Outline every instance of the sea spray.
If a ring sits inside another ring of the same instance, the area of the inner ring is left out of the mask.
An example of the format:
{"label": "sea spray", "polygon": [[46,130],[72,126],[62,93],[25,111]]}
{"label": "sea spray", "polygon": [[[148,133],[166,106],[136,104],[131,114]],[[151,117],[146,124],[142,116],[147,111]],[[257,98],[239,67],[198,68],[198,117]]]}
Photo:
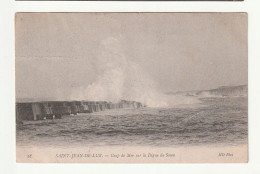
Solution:
{"label": "sea spray", "polygon": [[174,98],[176,97],[166,95],[159,91],[156,84],[146,72],[136,63],[126,58],[122,47],[121,46],[120,39],[111,37],[104,40],[100,43],[98,55],[94,64],[97,74],[97,79],[86,87],[75,88],[72,93],[71,98],[73,100],[79,100],[102,101],[118,102],[121,100],[128,100],[140,102],[145,105],[149,107],[167,107],[171,105],[184,103],[188,101],[181,97]]}

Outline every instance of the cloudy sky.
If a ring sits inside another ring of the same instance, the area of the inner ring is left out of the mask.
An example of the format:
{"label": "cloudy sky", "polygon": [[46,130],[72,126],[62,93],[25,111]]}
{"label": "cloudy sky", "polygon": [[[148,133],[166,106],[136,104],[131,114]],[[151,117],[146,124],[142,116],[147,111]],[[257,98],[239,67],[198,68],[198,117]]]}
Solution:
{"label": "cloudy sky", "polygon": [[115,38],[120,45],[114,48],[113,54],[121,53],[127,61],[138,65],[163,92],[206,89],[215,88],[221,86],[247,84],[247,15],[243,13],[17,13],[16,18],[16,98],[56,98],[71,93],[72,88],[86,87],[96,81],[100,74],[97,62],[98,57],[102,51],[101,43],[108,38]]}

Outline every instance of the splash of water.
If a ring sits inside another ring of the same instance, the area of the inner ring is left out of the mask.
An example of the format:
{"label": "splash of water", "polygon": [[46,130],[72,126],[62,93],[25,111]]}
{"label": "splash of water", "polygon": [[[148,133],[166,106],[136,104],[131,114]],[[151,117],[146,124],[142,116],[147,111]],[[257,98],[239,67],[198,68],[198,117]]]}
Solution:
{"label": "splash of water", "polygon": [[[72,94],[72,99],[75,100],[105,101],[118,102],[121,100],[126,100],[137,101],[142,103],[150,107],[166,107],[173,104],[175,100],[166,95],[162,93],[157,89],[156,85],[149,76],[143,70],[139,65],[127,59],[126,58],[120,43],[119,39],[110,37],[106,39],[101,42],[99,50],[99,54],[95,63],[94,64],[97,71],[98,75],[97,79],[91,84],[86,87],[82,87],[74,90]],[[177,102],[179,104],[179,98]]]}

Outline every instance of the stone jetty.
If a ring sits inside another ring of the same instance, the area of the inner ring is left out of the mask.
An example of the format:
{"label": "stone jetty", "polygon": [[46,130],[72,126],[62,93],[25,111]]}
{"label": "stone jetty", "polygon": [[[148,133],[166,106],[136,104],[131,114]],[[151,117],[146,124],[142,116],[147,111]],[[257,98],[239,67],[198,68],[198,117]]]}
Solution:
{"label": "stone jetty", "polygon": [[16,118],[17,122],[24,120],[32,120],[55,119],[59,119],[64,115],[76,115],[79,113],[90,113],[103,111],[108,109],[131,108],[139,108],[144,106],[139,102],[122,100],[123,101],[117,102],[119,103],[114,103],[103,101],[96,102],[92,101],[55,101],[33,102],[17,102],[16,105]]}

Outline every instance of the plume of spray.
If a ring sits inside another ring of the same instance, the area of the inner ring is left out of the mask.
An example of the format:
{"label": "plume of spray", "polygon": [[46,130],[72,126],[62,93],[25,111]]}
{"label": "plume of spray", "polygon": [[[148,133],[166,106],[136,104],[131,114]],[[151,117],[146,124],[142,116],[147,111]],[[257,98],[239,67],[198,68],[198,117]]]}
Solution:
{"label": "plume of spray", "polygon": [[143,70],[139,65],[129,60],[125,57],[123,49],[122,50],[120,42],[117,38],[111,37],[102,41],[99,48],[99,54],[94,64],[96,68],[98,76],[96,80],[91,84],[86,87],[82,87],[74,90],[72,94],[72,99],[75,100],[103,101],[118,102],[121,100],[127,100],[140,102],[150,107],[166,107],[173,103],[168,101],[175,101],[168,98],[170,97],[162,93],[156,88],[156,85],[149,76]]}

